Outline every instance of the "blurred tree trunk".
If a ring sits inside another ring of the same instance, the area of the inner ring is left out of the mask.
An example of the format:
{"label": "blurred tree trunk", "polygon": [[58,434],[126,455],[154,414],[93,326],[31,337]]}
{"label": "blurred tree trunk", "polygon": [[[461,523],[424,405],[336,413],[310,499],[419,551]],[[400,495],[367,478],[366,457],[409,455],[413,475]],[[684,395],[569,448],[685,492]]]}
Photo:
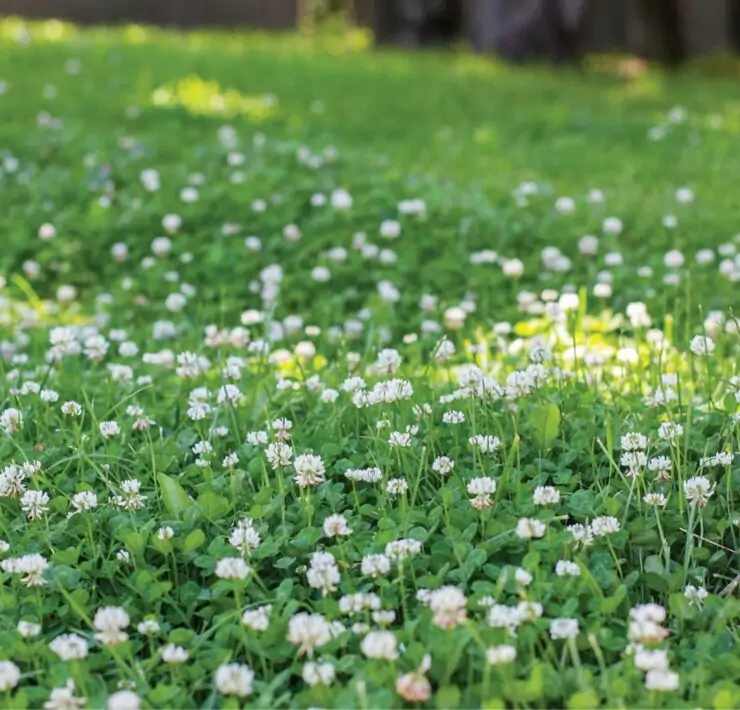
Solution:
{"label": "blurred tree trunk", "polygon": [[576,60],[582,52],[584,33],[588,23],[590,1],[586,0],[468,0],[466,9],[467,25],[475,48],[480,51],[497,51],[505,58],[516,61],[533,56],[545,56],[557,63]]}
{"label": "blurred tree trunk", "polygon": [[740,0],[729,0],[728,15],[728,26],[731,44],[732,48],[736,51],[740,51]]}
{"label": "blurred tree trunk", "polygon": [[687,58],[686,42],[679,0],[640,0],[639,10],[645,29],[645,42],[644,53],[660,60],[671,66],[676,66]]}

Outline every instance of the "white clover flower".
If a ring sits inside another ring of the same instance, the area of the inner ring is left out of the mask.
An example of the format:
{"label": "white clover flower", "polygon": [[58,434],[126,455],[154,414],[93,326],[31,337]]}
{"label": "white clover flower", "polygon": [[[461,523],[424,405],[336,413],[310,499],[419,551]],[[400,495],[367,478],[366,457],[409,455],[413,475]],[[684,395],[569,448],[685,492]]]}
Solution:
{"label": "white clover flower", "polygon": [[623,228],[623,223],[619,218],[615,217],[608,217],[603,220],[602,227],[603,233],[613,236],[617,236],[622,232]]}
{"label": "white clover flower", "polygon": [[357,593],[342,596],[339,601],[339,605],[340,613],[347,615],[360,613],[366,611],[378,611],[381,607],[381,599],[377,594],[371,593]]}
{"label": "white clover flower", "polygon": [[386,485],[386,491],[392,496],[402,495],[407,492],[409,487],[406,479],[402,478],[393,478],[389,479]]}
{"label": "white clover flower", "polygon": [[663,507],[667,504],[667,499],[665,495],[659,492],[649,492],[642,498],[647,505],[657,507]]}
{"label": "white clover flower", "polygon": [[385,555],[391,560],[402,561],[421,552],[422,546],[420,542],[416,540],[407,538],[403,538],[398,540],[387,543],[385,550]]}
{"label": "white clover flower", "polygon": [[715,343],[710,337],[703,335],[698,335],[693,337],[690,343],[690,349],[696,356],[707,356],[713,353],[716,347]]}
{"label": "white clover flower", "polygon": [[561,498],[560,493],[554,486],[538,486],[535,490],[533,496],[533,501],[535,505],[544,506],[551,505],[555,505],[559,503]]}
{"label": "white clover flower", "polygon": [[157,531],[156,536],[158,540],[163,541],[171,540],[174,536],[174,530],[169,526],[161,526]]}
{"label": "white clover flower", "polygon": [[20,580],[28,587],[35,587],[42,586],[46,583],[42,576],[50,564],[43,555],[36,553],[31,553],[18,557],[5,559],[0,564],[0,569],[9,574],[24,575]]}
{"label": "white clover flower", "polygon": [[318,663],[311,661],[305,663],[302,669],[301,674],[302,679],[310,686],[320,685],[330,686],[335,678],[335,671],[334,666],[330,663]]}
{"label": "white clover flower", "polygon": [[486,494],[491,495],[495,493],[497,486],[496,482],[493,478],[487,477],[477,477],[472,479],[471,479],[467,485],[467,490],[470,495],[475,496]]}
{"label": "white clover flower", "polygon": [[162,647],[160,651],[163,662],[172,665],[178,665],[187,661],[189,657],[189,654],[187,650],[181,646],[169,643]]}
{"label": "white clover flower", "polygon": [[349,536],[352,532],[347,520],[342,514],[332,514],[325,519],[322,527],[324,535],[328,537],[334,537]]}
{"label": "white clover flower", "polygon": [[467,314],[461,307],[450,307],[445,310],[443,314],[443,319],[445,327],[450,330],[456,330],[463,327]]}
{"label": "white clover flower", "polygon": [[681,268],[685,263],[685,256],[680,250],[669,250],[664,256],[663,263],[666,268],[675,269]]}
{"label": "white clover flower", "polygon": [[268,604],[252,609],[244,611],[241,621],[244,626],[254,631],[266,631],[270,623],[270,616],[273,606]]}
{"label": "white clover flower", "polygon": [[152,636],[158,633],[161,628],[159,622],[154,619],[146,619],[137,625],[137,631],[141,634],[147,636]]}
{"label": "white clover flower", "polygon": [[42,401],[46,403],[54,403],[58,401],[59,397],[59,393],[54,390],[46,388],[40,391],[39,396]]}
{"label": "white clover flower", "polygon": [[331,625],[321,614],[309,614],[301,611],[290,618],[288,626],[287,640],[298,647],[299,654],[311,655],[314,649],[321,647],[330,641],[333,635]]}
{"label": "white clover flower", "polygon": [[75,683],[72,678],[68,678],[65,685],[60,687],[54,688],[50,694],[49,698],[43,705],[44,710],[83,710],[87,705],[86,698],[75,696]]}
{"label": "white clover flower", "polygon": [[325,481],[325,466],[321,457],[313,454],[304,454],[294,457],[293,466],[295,473],[293,480],[300,488],[304,488],[316,486]]}
{"label": "white clover flower", "polygon": [[0,692],[6,692],[11,690],[17,686],[20,680],[21,674],[20,670],[17,665],[10,661],[4,660],[0,662]]}
{"label": "white clover flower", "polygon": [[518,603],[516,608],[520,618],[524,621],[533,621],[536,619],[541,617],[543,613],[543,606],[538,602],[525,600]]}
{"label": "white clover flower", "polygon": [[500,448],[501,442],[499,438],[495,436],[477,434],[469,438],[469,443],[480,450],[483,454],[493,454]]}
{"label": "white clover flower", "polygon": [[621,447],[623,451],[631,452],[638,451],[644,451],[648,445],[648,441],[646,436],[640,433],[631,432],[621,437]]}
{"label": "white clover flower", "polygon": [[489,607],[487,622],[490,627],[507,629],[512,636],[516,636],[516,628],[524,621],[522,617],[521,612],[516,606],[510,606],[494,603]]}
{"label": "white clover flower", "polygon": [[302,237],[302,233],[300,229],[297,225],[293,224],[289,224],[284,227],[283,232],[284,237],[287,242],[292,243],[299,241]]}
{"label": "white clover flower", "polygon": [[233,695],[239,697],[247,697],[252,694],[255,674],[247,665],[237,663],[221,664],[217,669],[214,678],[214,684],[219,693],[223,695]]}
{"label": "white clover flower", "polygon": [[233,580],[244,580],[249,574],[251,570],[248,564],[240,557],[225,557],[218,560],[216,564],[215,571],[216,576],[222,579]]}
{"label": "white clover flower", "polygon": [[555,571],[557,576],[562,577],[570,576],[575,577],[581,575],[581,570],[578,564],[572,561],[564,560],[559,560],[556,564]]}
{"label": "white clover flower", "polygon": [[680,678],[678,673],[665,669],[654,669],[647,672],[645,680],[645,686],[647,690],[662,692],[669,692],[677,690],[680,684]]}
{"label": "white clover flower", "polygon": [[493,503],[492,496],[495,493],[497,485],[494,479],[487,477],[477,477],[470,480],[467,486],[467,491],[472,497],[471,504],[475,509],[480,510],[490,507]]}
{"label": "white clover flower", "polygon": [[558,197],[555,203],[555,209],[560,213],[566,215],[572,214],[575,210],[576,206],[576,202],[573,198],[566,196],[561,196],[563,197]]}
{"label": "white clover flower", "polygon": [[208,441],[197,441],[191,448],[192,452],[198,455],[206,455],[212,453],[213,449],[212,444]]}
{"label": "white clover flower", "polygon": [[222,466],[225,468],[234,468],[239,462],[239,457],[235,452],[231,452],[226,455],[222,461]]}
{"label": "white clover flower", "polygon": [[144,507],[146,501],[146,497],[140,493],[141,487],[141,482],[136,479],[126,479],[121,484],[122,495],[112,497],[111,501],[117,506],[130,511],[138,510]]}
{"label": "white clover flower", "polygon": [[445,476],[450,474],[454,468],[455,462],[447,456],[440,456],[435,458],[432,464],[432,470],[442,476]]}
{"label": "white clover flower", "polygon": [[499,665],[504,665],[512,662],[516,659],[517,653],[516,647],[512,645],[499,645],[486,648],[486,662],[490,665],[498,666]]}
{"label": "white clover flower", "polygon": [[522,518],[518,520],[516,527],[516,535],[522,539],[529,539],[540,538],[545,535],[547,528],[545,523],[536,519],[530,518]]}
{"label": "white clover flower", "polygon": [[453,410],[443,413],[443,422],[446,424],[460,424],[465,422],[465,417],[464,413],[460,411]]}
{"label": "white clover flower", "polygon": [[580,253],[585,256],[594,256],[598,253],[599,241],[597,237],[590,235],[583,235],[578,242],[578,248]]}
{"label": "white clover flower", "polygon": [[52,239],[57,236],[57,231],[54,225],[50,223],[44,223],[39,227],[38,232],[38,236],[40,240],[44,241],[48,241]]}
{"label": "white clover flower", "polygon": [[68,401],[63,403],[61,407],[61,412],[68,416],[80,416],[83,410],[81,405],[74,401]]}
{"label": "white clover flower", "polygon": [[253,446],[264,446],[268,445],[269,439],[266,431],[250,431],[246,437],[246,441]]}
{"label": "white clover flower", "polygon": [[399,237],[401,233],[401,224],[396,220],[392,220],[388,219],[381,222],[379,232],[381,237],[389,239],[395,239]]}
{"label": "white clover flower", "polygon": [[449,339],[445,338],[439,343],[434,352],[434,357],[437,362],[445,362],[451,358],[455,353],[455,346]]}
{"label": "white clover flower", "polygon": [[4,410],[0,415],[0,428],[11,435],[19,431],[23,425],[23,415],[20,410],[11,407]]}
{"label": "white clover flower", "polygon": [[648,604],[637,605],[630,610],[630,618],[636,622],[648,621],[661,624],[666,620],[666,611],[664,607],[660,605],[652,603],[646,603]]}
{"label": "white clover flower", "polygon": [[706,506],[710,498],[714,495],[715,487],[707,477],[699,475],[690,478],[683,483],[683,490],[686,500],[691,503],[700,507]]}
{"label": "white clover flower", "polygon": [[406,432],[399,432],[395,431],[390,433],[388,442],[391,447],[398,448],[407,448],[411,446],[412,442],[412,437],[410,433]]}
{"label": "white clover flower", "polygon": [[170,233],[177,232],[180,228],[182,224],[182,219],[179,215],[175,214],[168,214],[163,217],[162,221],[162,225],[165,230]]}
{"label": "white clover flower", "polygon": [[648,463],[646,454],[642,451],[625,451],[620,458],[620,466],[627,469],[626,476],[630,478],[633,478],[641,474],[643,469]]}
{"label": "white clover flower", "polygon": [[675,196],[677,201],[681,204],[691,204],[694,200],[694,192],[690,188],[684,187],[676,190]]}
{"label": "white clover flower", "polygon": [[562,639],[568,639],[573,638],[579,634],[579,625],[577,619],[567,618],[555,618],[550,623],[550,635],[553,640]]}
{"label": "white clover flower", "polygon": [[48,506],[50,498],[48,494],[42,491],[32,490],[27,490],[21,497],[20,502],[21,508],[26,514],[30,520],[34,520],[40,517],[48,511]]}
{"label": "white clover flower", "polygon": [[107,710],[140,710],[141,706],[141,700],[137,694],[131,690],[124,689],[116,692],[109,696],[107,702]]}
{"label": "white clover flower", "polygon": [[293,456],[293,450],[291,446],[282,442],[272,442],[266,449],[265,455],[272,468],[275,469],[288,466],[291,464]]}
{"label": "white clover flower", "polygon": [[232,407],[237,406],[242,396],[242,394],[238,388],[232,384],[227,384],[220,387],[217,392],[217,404],[221,406]]}
{"label": "white clover flower", "polygon": [[390,570],[390,558],[385,554],[370,554],[363,557],[361,564],[361,573],[365,576],[369,576],[375,578],[387,574]]}
{"label": "white clover flower", "polygon": [[41,624],[25,620],[20,620],[17,625],[17,630],[20,636],[24,638],[33,638],[37,636],[41,633],[42,628]]}
{"label": "white clover flower", "polygon": [[11,463],[0,472],[0,497],[7,497],[14,498],[23,495],[26,490],[25,484],[26,476],[26,472],[20,467]]}
{"label": "white clover flower", "polygon": [[621,526],[617,518],[613,516],[601,516],[596,518],[591,522],[590,527],[594,537],[602,537],[619,532]]}
{"label": "white clover flower", "polygon": [[628,637],[631,641],[643,644],[657,644],[663,641],[669,634],[668,630],[664,629],[661,625],[665,620],[666,614],[665,608],[657,604],[649,603],[633,607],[630,611],[630,623],[628,629]]}
{"label": "white clover flower", "polygon": [[348,469],[345,473],[345,477],[351,481],[371,483],[378,483],[382,478],[382,471],[376,467],[364,469]]}
{"label": "white clover flower", "polygon": [[700,458],[699,468],[701,469],[709,467],[730,466],[732,463],[734,456],[734,452],[724,451],[711,456]]}
{"label": "white clover flower", "polygon": [[335,591],[340,581],[340,573],[334,557],[330,552],[318,551],[311,555],[309,568],[307,572],[307,580],[310,587],[321,590],[323,597],[331,592]]}
{"label": "white clover flower", "polygon": [[320,396],[320,400],[324,403],[329,404],[333,404],[337,400],[339,396],[339,392],[337,390],[330,388],[326,388],[321,392]]}
{"label": "white clover flower", "polygon": [[81,660],[87,657],[88,653],[88,643],[84,638],[76,634],[66,634],[57,636],[50,642],[49,647],[54,654],[64,661],[77,660]]}
{"label": "white clover flower", "polygon": [[643,647],[638,647],[634,653],[633,660],[635,667],[643,671],[658,670],[667,670],[669,665],[667,651],[666,649],[647,649]]}
{"label": "white clover flower", "polygon": [[707,590],[701,586],[695,586],[690,584],[685,586],[684,591],[684,596],[688,599],[690,603],[696,606],[701,606],[703,602],[708,596]]}
{"label": "white clover flower", "polygon": [[125,642],[129,637],[123,630],[130,624],[130,618],[126,611],[120,607],[109,606],[99,608],[96,612],[93,622],[93,626],[96,631],[95,637],[105,645],[110,646],[115,646]]}
{"label": "white clover flower", "polygon": [[660,480],[667,480],[671,478],[672,464],[671,459],[665,456],[658,456],[650,459],[647,463],[648,470],[659,475],[656,477]]}
{"label": "white clover flower", "polygon": [[255,549],[260,545],[261,539],[259,532],[255,529],[253,520],[249,518],[243,518],[235,524],[231,531],[229,539],[229,543],[240,551],[244,555],[248,555],[251,550]]}
{"label": "white clover flower", "polygon": [[434,615],[434,623],[438,626],[444,629],[451,629],[463,623],[467,616],[466,609],[467,599],[463,592],[457,587],[451,586],[444,586],[431,592],[428,604]]}
{"label": "white clover flower", "polygon": [[376,659],[393,661],[397,660],[398,656],[397,640],[394,634],[389,631],[371,631],[366,635],[361,643],[361,650],[364,656],[371,659]]}
{"label": "white clover flower", "polygon": [[99,425],[99,429],[101,434],[104,438],[108,438],[119,435],[121,431],[121,429],[118,423],[114,421],[102,421]]}
{"label": "white clover flower", "polygon": [[508,277],[515,278],[520,278],[524,273],[524,265],[521,260],[515,258],[511,259],[505,259],[501,262],[503,274]]}

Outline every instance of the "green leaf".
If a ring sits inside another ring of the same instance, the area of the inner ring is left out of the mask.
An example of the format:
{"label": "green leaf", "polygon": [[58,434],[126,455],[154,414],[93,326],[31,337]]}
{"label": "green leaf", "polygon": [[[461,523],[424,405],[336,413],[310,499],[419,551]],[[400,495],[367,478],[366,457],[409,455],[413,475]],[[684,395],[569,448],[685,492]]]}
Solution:
{"label": "green leaf", "polygon": [[183,487],[175,479],[168,475],[163,473],[158,473],[157,478],[160,488],[163,502],[167,510],[173,517],[178,518],[182,516],[184,512],[195,503],[188,495]]}
{"label": "green leaf", "polygon": [[613,614],[617,609],[620,604],[627,596],[627,589],[624,585],[620,585],[612,595],[607,598],[600,600],[600,611],[605,614]]}
{"label": "green leaf", "polygon": [[719,690],[715,694],[712,701],[713,707],[717,710],[722,710],[725,708],[729,708],[738,707],[738,703],[740,702],[740,689],[739,687],[728,682]]}
{"label": "green leaf", "polygon": [[571,710],[590,710],[593,708],[599,707],[600,703],[598,694],[593,690],[589,690],[585,691],[579,691],[570,696],[567,702],[567,707]]}
{"label": "green leaf", "polygon": [[145,547],[147,538],[144,533],[132,530],[127,530],[122,532],[119,536],[125,547],[129,552],[136,556],[142,555]]}
{"label": "green leaf", "polygon": [[203,545],[205,541],[205,535],[201,529],[195,529],[189,533],[183,542],[182,550],[186,553],[193,552]]}
{"label": "green leaf", "polygon": [[662,560],[656,555],[649,555],[645,560],[644,567],[646,572],[654,573],[659,575],[663,574],[664,570],[664,565]]}
{"label": "green leaf", "polygon": [[554,403],[548,403],[539,406],[533,409],[530,415],[530,420],[533,430],[534,441],[541,450],[548,449],[559,435],[561,416],[559,408]]}
{"label": "green leaf", "polygon": [[435,695],[435,703],[437,708],[452,708],[460,706],[460,691],[458,687],[454,686],[441,686]]}
{"label": "green leaf", "polygon": [[225,498],[212,491],[205,491],[198,496],[197,505],[207,519],[212,521],[220,519],[228,510],[230,506],[229,501]]}
{"label": "green leaf", "polygon": [[654,573],[647,573],[645,576],[645,580],[648,588],[665,594],[668,590],[668,582],[662,575]]}
{"label": "green leaf", "polygon": [[541,663],[535,663],[528,678],[524,680],[512,682],[504,691],[509,698],[521,702],[533,703],[542,697],[544,689],[543,669]]}
{"label": "green leaf", "polygon": [[671,615],[683,620],[695,618],[697,610],[681,592],[677,592],[669,595],[669,610]]}

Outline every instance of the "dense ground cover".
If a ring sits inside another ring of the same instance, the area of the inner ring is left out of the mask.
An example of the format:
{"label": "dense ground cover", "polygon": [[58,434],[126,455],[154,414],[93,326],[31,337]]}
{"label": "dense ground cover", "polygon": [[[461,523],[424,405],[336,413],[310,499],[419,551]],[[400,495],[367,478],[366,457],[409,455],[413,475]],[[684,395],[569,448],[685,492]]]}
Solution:
{"label": "dense ground cover", "polygon": [[583,75],[507,69],[464,54],[411,56],[365,52],[360,37],[301,40],[292,37],[180,36],[137,29],[79,32],[54,23],[30,29],[6,21],[0,33],[0,274],[0,398],[0,700],[6,707],[387,707],[416,702],[436,707],[737,707],[740,702],[736,575],[740,512],[738,325],[732,312],[740,271],[737,140],[740,118],[733,80],[649,73],[624,79],[597,65]]}

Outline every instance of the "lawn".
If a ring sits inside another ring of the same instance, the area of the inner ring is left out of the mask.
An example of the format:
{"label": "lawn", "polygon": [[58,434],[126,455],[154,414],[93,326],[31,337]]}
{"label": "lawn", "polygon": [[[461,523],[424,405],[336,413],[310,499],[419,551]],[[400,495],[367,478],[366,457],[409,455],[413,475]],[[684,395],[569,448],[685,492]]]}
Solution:
{"label": "lawn", "polygon": [[738,542],[740,535],[740,327],[737,316],[740,275],[740,103],[732,62],[689,67],[681,74],[625,73],[618,59],[592,59],[581,71],[507,67],[460,50],[425,54],[370,51],[363,33],[314,37],[166,32],[134,27],[105,30],[4,20],[0,36],[0,708],[70,708],[311,707],[739,707],[740,701]]}

